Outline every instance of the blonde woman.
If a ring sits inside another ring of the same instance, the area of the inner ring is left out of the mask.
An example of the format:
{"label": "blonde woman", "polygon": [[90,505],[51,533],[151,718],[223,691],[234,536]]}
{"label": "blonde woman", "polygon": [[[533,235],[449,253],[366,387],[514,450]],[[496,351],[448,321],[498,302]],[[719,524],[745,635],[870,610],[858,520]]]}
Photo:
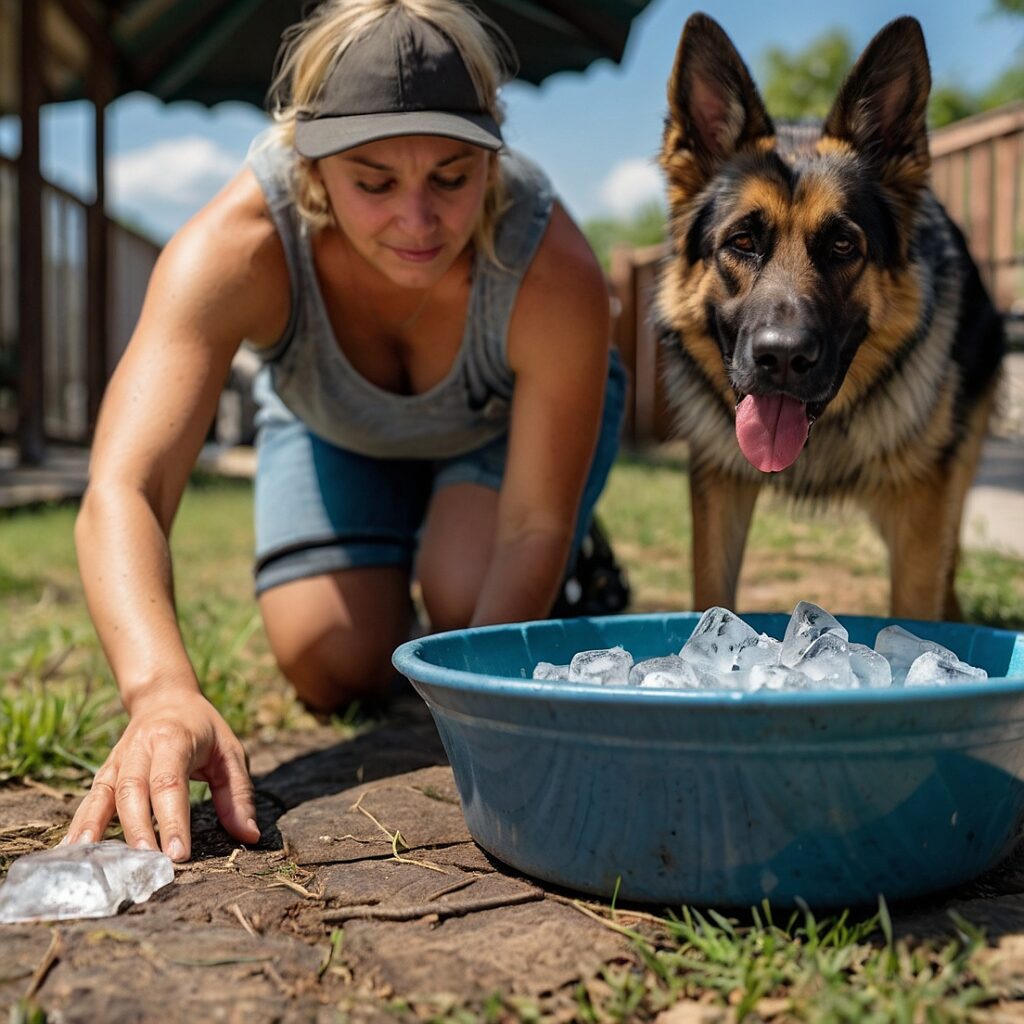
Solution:
{"label": "blonde woman", "polygon": [[76,536],[87,601],[131,719],[71,823],[70,842],[98,840],[115,813],[133,847],[157,846],[177,861],[190,857],[188,778],[206,780],[226,831],[245,843],[259,838],[243,747],[203,694],[176,625],[168,535],[188,475],[208,430],[232,357],[243,340],[260,354],[255,584],[266,633],[281,670],[307,706],[325,710],[386,691],[392,680],[390,654],[411,630],[410,580],[415,575],[433,629],[546,616],[616,454],[624,376],[609,348],[608,298],[603,276],[588,246],[535,166],[503,148],[497,88],[507,76],[508,50],[494,27],[456,0],[329,0],[288,39],[275,89],[277,125],[253,145],[245,169],[168,244],[155,269],[138,327],[105,397]]}

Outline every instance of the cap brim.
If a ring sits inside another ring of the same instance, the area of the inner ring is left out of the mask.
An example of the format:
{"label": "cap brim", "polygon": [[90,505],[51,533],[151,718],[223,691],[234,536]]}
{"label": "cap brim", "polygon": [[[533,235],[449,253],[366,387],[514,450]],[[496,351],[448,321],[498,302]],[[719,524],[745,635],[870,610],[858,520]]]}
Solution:
{"label": "cap brim", "polygon": [[501,148],[503,141],[498,124],[487,114],[422,111],[337,116],[296,121],[295,146],[298,153],[309,159],[318,159],[372,142],[404,135],[426,135],[447,137],[492,150]]}

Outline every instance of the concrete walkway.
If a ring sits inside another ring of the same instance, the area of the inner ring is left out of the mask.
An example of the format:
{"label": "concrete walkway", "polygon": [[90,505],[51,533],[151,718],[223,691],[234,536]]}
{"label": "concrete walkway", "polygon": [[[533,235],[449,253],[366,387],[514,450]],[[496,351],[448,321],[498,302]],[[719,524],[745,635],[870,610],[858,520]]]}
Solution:
{"label": "concrete walkway", "polygon": [[994,550],[1024,558],[1024,436],[1015,439],[989,438],[983,450],[982,463],[966,504],[961,539],[963,547]]}

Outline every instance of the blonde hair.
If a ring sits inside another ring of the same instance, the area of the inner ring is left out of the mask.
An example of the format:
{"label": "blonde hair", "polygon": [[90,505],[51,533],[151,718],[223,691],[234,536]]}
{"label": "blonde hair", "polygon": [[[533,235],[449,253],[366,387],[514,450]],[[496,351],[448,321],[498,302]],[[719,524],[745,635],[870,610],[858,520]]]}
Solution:
{"label": "blonde hair", "polygon": [[[497,90],[515,75],[517,60],[514,49],[505,34],[473,5],[455,0],[324,0],[309,18],[285,31],[267,103],[276,124],[267,135],[266,145],[278,145],[294,151],[296,119],[311,111],[331,70],[348,47],[372,25],[396,8],[427,22],[443,32],[458,47],[482,105],[500,126],[505,115]],[[336,223],[324,187],[313,169],[313,162],[296,152],[292,184],[296,209],[314,232]],[[495,227],[507,207],[506,190],[500,171],[490,174],[482,211],[473,235],[474,245],[492,262],[499,263],[495,250]]]}

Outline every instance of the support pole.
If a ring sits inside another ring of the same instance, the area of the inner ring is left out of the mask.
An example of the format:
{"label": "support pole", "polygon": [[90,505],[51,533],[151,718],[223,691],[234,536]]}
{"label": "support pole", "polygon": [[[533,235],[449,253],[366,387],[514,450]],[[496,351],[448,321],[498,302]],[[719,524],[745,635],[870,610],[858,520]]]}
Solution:
{"label": "support pole", "polygon": [[103,72],[102,57],[93,50],[93,67],[90,79],[90,91],[95,113],[94,143],[95,197],[87,212],[87,361],[88,429],[90,441],[95,430],[100,404],[109,374],[108,353],[109,314],[108,309],[109,243],[106,212],[106,174],[105,111],[109,94],[107,77]]}
{"label": "support pole", "polygon": [[45,460],[43,334],[43,269],[42,184],[40,160],[40,110],[43,100],[40,5],[32,0],[24,0],[20,5],[20,100],[21,150],[18,161],[18,370],[18,415],[17,434],[20,464],[39,465]]}

